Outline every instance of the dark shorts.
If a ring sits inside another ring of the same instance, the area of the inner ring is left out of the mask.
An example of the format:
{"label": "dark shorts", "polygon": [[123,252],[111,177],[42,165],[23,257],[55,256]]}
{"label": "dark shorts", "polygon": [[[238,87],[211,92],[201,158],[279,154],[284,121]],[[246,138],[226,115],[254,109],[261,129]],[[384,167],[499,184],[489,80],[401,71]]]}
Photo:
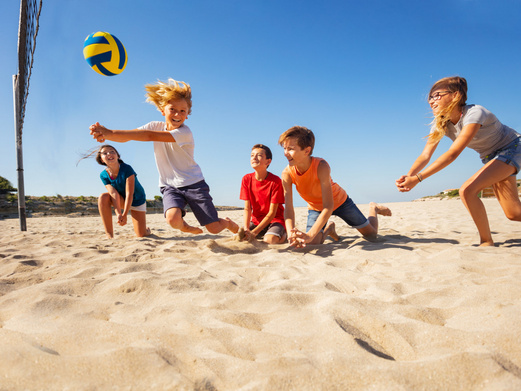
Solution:
{"label": "dark shorts", "polygon": [[217,211],[212,201],[212,198],[209,193],[210,189],[206,182],[204,180],[191,185],[178,188],[167,186],[161,188],[160,190],[163,195],[163,204],[164,214],[166,215],[167,210],[173,208],[180,208],[183,212],[183,217],[186,213],[185,208],[187,204],[194,214],[200,225],[205,226],[219,220]]}
{"label": "dark shorts", "polygon": [[[348,197],[346,201],[336,209],[334,210],[332,214],[339,217],[352,227],[358,229],[363,228],[368,225],[369,225],[369,221],[367,219],[358,208],[354,202]],[[306,232],[309,231],[314,224],[321,212],[314,210],[308,210],[308,216]]]}
{"label": "dark shorts", "polygon": [[[261,231],[257,236],[257,238],[262,238],[266,235],[273,235],[282,238],[285,233],[285,228],[281,223],[277,222],[270,224]],[[250,231],[256,228],[257,227],[256,225],[252,223],[249,227]]]}

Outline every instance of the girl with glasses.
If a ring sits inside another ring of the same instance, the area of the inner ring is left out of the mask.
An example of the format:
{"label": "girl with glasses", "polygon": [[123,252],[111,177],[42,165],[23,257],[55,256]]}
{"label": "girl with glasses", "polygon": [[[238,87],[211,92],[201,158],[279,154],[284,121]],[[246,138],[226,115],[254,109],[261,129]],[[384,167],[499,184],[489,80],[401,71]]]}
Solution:
{"label": "girl with glasses", "polygon": [[[521,221],[521,202],[519,198],[516,177],[521,165],[521,135],[501,122],[490,111],[479,105],[467,105],[467,81],[461,77],[447,77],[436,82],[431,88],[428,101],[434,116],[431,131],[423,151],[413,164],[407,174],[400,177],[396,182],[399,192],[408,192],[419,183],[451,164],[467,146],[479,153],[484,166],[480,169],[463,184],[459,191],[460,196],[476,225],[479,233],[481,246],[490,246],[494,245],[485,208],[479,197],[480,192],[491,185],[507,218],[514,221]],[[449,137],[453,142],[449,149],[428,166],[428,164],[439,143],[443,136]]]}
{"label": "girl with glasses", "polygon": [[107,167],[100,173],[100,178],[108,191],[101,194],[98,200],[98,208],[105,230],[106,234],[109,239],[113,238],[113,232],[112,209],[113,208],[117,217],[117,222],[121,227],[127,224],[127,214],[131,214],[134,230],[137,237],[142,237],[150,235],[151,231],[146,225],[146,197],[144,189],[137,179],[137,175],[131,166],[122,161],[119,154],[115,148],[110,145],[105,144],[99,148],[96,157],[96,161],[101,165]]}

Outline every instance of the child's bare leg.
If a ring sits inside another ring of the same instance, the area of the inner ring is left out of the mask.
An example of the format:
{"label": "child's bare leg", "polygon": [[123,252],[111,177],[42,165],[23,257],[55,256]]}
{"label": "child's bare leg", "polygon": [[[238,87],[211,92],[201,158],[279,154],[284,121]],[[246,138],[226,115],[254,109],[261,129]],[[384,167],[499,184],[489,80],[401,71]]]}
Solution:
{"label": "child's bare leg", "polygon": [[330,221],[331,222],[328,222],[325,228],[323,235],[323,242],[329,235],[334,241],[338,241],[339,240],[339,236],[336,232],[335,226],[336,227],[334,222]]}
{"label": "child's bare leg", "polygon": [[220,232],[225,229],[229,230],[233,233],[237,233],[239,229],[239,226],[229,218],[224,218],[226,219],[218,218],[220,219],[216,221],[205,226],[210,233],[215,234],[219,233]]}
{"label": "child's bare leg", "polygon": [[508,178],[493,185],[497,200],[498,200],[507,218],[512,221],[521,221],[521,201],[518,192],[516,177],[510,176]]}
{"label": "child's bare leg", "polygon": [[150,229],[146,226],[146,212],[131,210],[131,214],[135,233],[137,237],[144,237],[150,235],[151,233]]}
{"label": "child's bare leg", "polygon": [[113,232],[112,209],[112,199],[109,193],[102,193],[98,199],[98,207],[105,231],[108,238],[111,239],[113,238]]}
{"label": "child's bare leg", "polygon": [[519,209],[519,197],[517,194],[517,185],[514,177],[509,177],[515,170],[513,167],[499,160],[491,160],[461,186],[460,191],[461,199],[471,216],[478,230],[480,238],[480,246],[493,246],[494,244],[491,234],[488,218],[484,204],[478,196],[479,191],[492,184],[496,195],[507,217],[512,217],[516,214],[515,209]]}
{"label": "child's bare leg", "polygon": [[267,234],[264,236],[263,241],[268,244],[282,244],[286,242],[287,236],[285,232],[281,237],[277,236],[278,235]]}
{"label": "child's bare leg", "polygon": [[319,232],[313,239],[309,244],[323,244],[326,238],[329,236],[335,241],[339,241],[339,236],[337,235],[335,227],[335,223],[333,221],[329,221],[326,225],[323,231]]}
{"label": "child's bare leg", "polygon": [[377,215],[390,216],[392,215],[391,211],[388,207],[371,202],[369,205],[369,210],[368,217],[369,225],[364,227],[357,230],[365,237],[369,239],[375,239],[377,235],[378,231],[378,219]]}
{"label": "child's bare leg", "polygon": [[171,227],[175,229],[179,229],[180,231],[195,234],[199,234],[203,232],[202,229],[188,225],[184,220],[182,214],[182,210],[179,208],[171,208],[166,211],[165,217],[167,222]]}

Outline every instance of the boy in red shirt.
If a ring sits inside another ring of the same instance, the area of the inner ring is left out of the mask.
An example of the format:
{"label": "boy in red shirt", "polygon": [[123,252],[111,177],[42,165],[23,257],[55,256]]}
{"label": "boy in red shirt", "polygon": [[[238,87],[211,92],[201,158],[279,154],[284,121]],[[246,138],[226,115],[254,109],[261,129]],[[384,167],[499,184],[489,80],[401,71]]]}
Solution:
{"label": "boy in red shirt", "polygon": [[[255,172],[247,174],[243,177],[241,186],[240,199],[245,201],[244,214],[244,228],[239,231],[244,231],[247,240],[251,240],[258,237],[263,239],[267,244],[281,244],[285,242],[287,237],[284,225],[284,194],[281,179],[277,176],[267,171],[272,159],[272,153],[268,146],[261,144],[256,144],[252,149],[250,163]],[[243,232],[239,232],[240,237]]]}

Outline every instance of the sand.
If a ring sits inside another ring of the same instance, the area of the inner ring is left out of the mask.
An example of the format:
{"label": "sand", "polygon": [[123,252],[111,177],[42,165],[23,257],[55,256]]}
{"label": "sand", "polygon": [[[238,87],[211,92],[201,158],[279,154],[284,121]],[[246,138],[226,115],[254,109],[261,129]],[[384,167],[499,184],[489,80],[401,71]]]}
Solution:
{"label": "sand", "polygon": [[[20,232],[18,219],[0,220],[0,390],[517,390],[521,389],[521,224],[506,220],[496,200],[485,200],[497,247],[477,248],[478,233],[460,200],[390,203],[394,216],[381,218],[378,242],[368,242],[342,222],[335,220],[341,241],[296,250],[284,245],[278,246],[234,241],[231,234],[190,236],[169,228],[159,213],[146,216],[154,236],[136,239],[130,226],[115,228],[116,239],[105,239],[99,217],[50,217],[28,218],[28,232]],[[220,216],[242,222],[242,210],[220,212]],[[306,212],[302,207],[297,210],[298,225],[304,228]],[[367,205],[359,205],[362,212],[367,213]],[[187,221],[195,223],[191,213]]]}

